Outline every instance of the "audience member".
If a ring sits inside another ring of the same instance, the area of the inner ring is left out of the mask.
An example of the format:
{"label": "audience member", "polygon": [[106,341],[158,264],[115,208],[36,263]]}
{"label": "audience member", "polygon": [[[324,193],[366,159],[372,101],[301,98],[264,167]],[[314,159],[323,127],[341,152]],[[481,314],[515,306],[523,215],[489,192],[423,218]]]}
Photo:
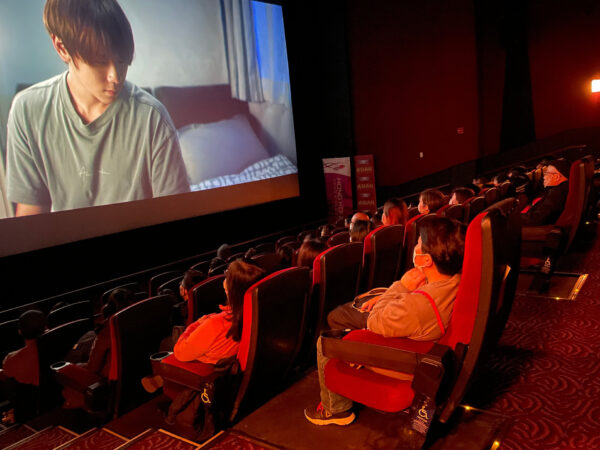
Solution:
{"label": "audience member", "polygon": [[[174,356],[181,361],[198,361],[209,364],[213,364],[237,354],[242,332],[244,295],[248,288],[266,275],[263,270],[256,266],[240,260],[236,260],[229,265],[223,285],[227,298],[227,304],[220,306],[222,312],[205,315],[201,317],[195,322],[189,325],[181,335],[173,347]],[[147,392],[153,392],[162,387],[163,381],[159,374],[143,378],[142,383]]]}
{"label": "audience member", "polygon": [[6,355],[0,369],[0,398],[10,401],[10,408],[3,414],[3,422],[7,425],[27,419],[35,409],[32,405],[38,396],[37,387],[40,381],[39,376],[39,363],[37,343],[37,339],[46,329],[46,317],[40,310],[30,310],[21,314],[19,318],[19,332],[25,343],[24,347]]}
{"label": "audience member", "polygon": [[200,271],[193,269],[188,269],[185,273],[179,287],[179,294],[181,298],[187,302],[191,301],[191,291],[194,286],[207,278],[207,275]]}
{"label": "audience member", "polygon": [[384,203],[382,218],[381,219],[384,226],[389,225],[396,224],[400,224],[405,225],[408,218],[408,209],[406,203],[400,198],[395,197],[388,200]]}
{"label": "audience member", "polygon": [[281,260],[281,268],[287,268],[292,266],[293,260],[295,252],[295,248],[291,245],[283,245],[276,248],[276,253],[280,256]]}
{"label": "audience member", "polygon": [[453,190],[449,203],[451,205],[464,203],[466,200],[474,196],[474,192],[471,188],[465,187],[458,187]]}
{"label": "audience member", "polygon": [[348,229],[354,223],[359,220],[366,221],[370,221],[370,218],[368,214],[364,212],[356,212],[351,216],[349,221],[347,224]]}
{"label": "audience member", "polygon": [[[371,298],[360,305],[351,303],[339,307],[329,314],[328,321],[333,328],[367,329],[387,337],[403,337],[423,341],[437,340],[441,337],[450,320],[453,304],[458,288],[464,250],[464,236],[460,224],[445,217],[432,216],[423,219],[419,226],[419,238],[413,254],[414,268],[405,273],[401,280],[394,283],[379,296],[366,296]],[[304,410],[305,418],[316,425],[336,424],[345,426],[354,420],[355,414],[351,411],[352,401],[327,389],[324,378],[324,367],[328,360],[322,353],[320,338],[317,347],[317,359],[320,387],[321,403],[316,407],[311,407]],[[443,328],[439,324],[435,309],[439,315]],[[398,373],[393,373],[399,377],[406,376]],[[393,375],[388,371],[384,371],[386,375]]]}
{"label": "audience member", "polygon": [[427,189],[421,193],[419,199],[418,210],[420,214],[429,214],[434,213],[447,202],[444,194],[440,191],[436,189]]}
{"label": "audience member", "polygon": [[349,229],[350,238],[350,242],[363,242],[365,238],[370,231],[370,227],[371,223],[370,220],[357,220],[352,222]]}
{"label": "audience member", "polygon": [[314,259],[321,253],[327,249],[327,245],[324,241],[317,239],[312,239],[304,242],[301,246],[298,251],[297,266],[303,267],[307,267],[312,270],[313,266]]}
{"label": "audience member", "polygon": [[567,198],[569,188],[568,179],[570,168],[570,164],[565,160],[552,160],[544,169],[543,176],[544,192],[542,196],[536,199],[522,211],[522,223],[526,226],[533,226],[551,224],[555,222],[562,212]]}
{"label": "audience member", "polygon": [[19,332],[25,342],[25,346],[22,348],[9,353],[5,357],[0,370],[0,380],[6,378],[11,378],[19,383],[39,386],[39,373],[38,360],[37,339],[46,329],[46,317],[43,312],[36,310],[30,310],[21,314],[19,318]]}

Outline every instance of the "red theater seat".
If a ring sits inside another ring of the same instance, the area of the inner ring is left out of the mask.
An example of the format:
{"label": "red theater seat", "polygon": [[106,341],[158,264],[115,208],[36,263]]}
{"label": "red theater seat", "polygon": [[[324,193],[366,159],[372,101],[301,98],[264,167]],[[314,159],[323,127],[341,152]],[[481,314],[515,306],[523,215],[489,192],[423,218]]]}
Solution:
{"label": "red theater seat", "polygon": [[468,224],[475,217],[482,211],[486,208],[486,201],[484,196],[475,196],[468,199],[464,202],[462,204],[465,210],[465,218],[464,222]]}
{"label": "red theater seat", "polygon": [[445,205],[436,212],[439,215],[450,218],[456,220],[460,222],[464,222],[465,214],[464,207],[460,204],[455,204],[453,205]]}
{"label": "red theater seat", "polygon": [[350,235],[349,231],[345,230],[346,231],[340,231],[333,234],[328,238],[327,243],[328,247],[334,247],[334,246],[342,244],[347,243],[350,241]]}
{"label": "red theater seat", "polygon": [[365,278],[365,284],[361,290],[367,291],[375,287],[386,287],[393,283],[398,278],[398,274],[401,262],[402,251],[404,236],[404,225],[391,225],[387,226],[383,226],[372,231],[366,236],[364,241],[363,262],[363,275]]}
{"label": "red theater seat", "polygon": [[190,301],[188,303],[188,310],[187,323],[188,325],[195,321],[202,316],[207,314],[220,312],[218,305],[226,305],[227,299],[223,285],[225,279],[225,275],[217,275],[206,279],[197,284],[192,288]]}
{"label": "red theater seat", "polygon": [[[276,272],[257,282],[246,291],[244,298],[244,311],[242,335],[235,367],[241,369],[241,375],[229,379],[232,384],[224,387],[231,395],[231,404],[218,406],[227,410],[228,420],[233,421],[240,411],[244,412],[266,401],[283,387],[300,348],[303,339],[310,281],[308,267],[293,267]],[[220,378],[225,374],[232,375],[229,371],[215,372],[215,366],[198,362],[182,362],[170,355],[160,359],[155,359],[152,364],[154,372],[162,376],[169,387],[168,393],[175,394],[178,390],[177,386],[195,389],[202,389],[206,382]]]}
{"label": "red theater seat", "polygon": [[162,339],[171,333],[172,302],[170,296],[156,296],[138,302],[114,314],[109,320],[111,342],[109,380],[104,380],[82,368],[69,364],[55,369],[57,379],[63,385],[82,393],[89,411],[96,412],[101,411],[116,418],[123,412],[149,399],[148,394],[143,391],[140,380],[152,372],[149,358],[159,346]]}
{"label": "red theater seat", "polygon": [[[480,351],[485,341],[488,321],[494,318],[493,310],[505,286],[506,267],[502,262],[495,260],[493,236],[507,219],[499,210],[495,209],[481,214],[472,221],[467,232],[462,277],[450,324],[445,334],[438,343],[413,341],[402,338],[385,338],[366,330],[353,331],[342,337],[324,334],[322,339],[324,355],[331,358],[325,368],[325,379],[328,388],[355,401],[382,411],[397,412],[412,406],[409,423],[414,419],[419,409],[427,403],[426,409],[434,409],[439,420],[445,423],[462,398],[480,356]],[[378,367],[414,375],[414,379],[405,381],[383,375],[365,368],[355,369],[349,363]],[[447,380],[452,381],[447,389],[440,391],[440,385]]]}
{"label": "red theater seat", "polygon": [[563,211],[555,223],[551,225],[535,226],[523,226],[522,231],[522,256],[521,267],[537,265],[539,269],[529,289],[541,292],[547,290],[549,279],[553,272],[558,258],[568,250],[581,223],[585,207],[586,193],[586,179],[584,163],[579,159],[571,164],[569,179],[569,190]]}

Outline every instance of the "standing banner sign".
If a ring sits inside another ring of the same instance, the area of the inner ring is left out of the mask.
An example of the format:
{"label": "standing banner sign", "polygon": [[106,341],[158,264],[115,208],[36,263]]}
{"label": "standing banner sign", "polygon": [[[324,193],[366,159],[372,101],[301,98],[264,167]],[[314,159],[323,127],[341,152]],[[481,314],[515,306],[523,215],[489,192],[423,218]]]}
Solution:
{"label": "standing banner sign", "polygon": [[329,209],[329,219],[333,222],[352,214],[353,210],[352,188],[351,177],[351,162],[349,157],[341,158],[327,158],[323,159],[323,163],[325,179],[327,200]]}
{"label": "standing banner sign", "polygon": [[359,155],[354,157],[355,171],[357,206],[357,211],[368,211],[372,213],[376,211],[377,207],[376,197],[373,155]]}

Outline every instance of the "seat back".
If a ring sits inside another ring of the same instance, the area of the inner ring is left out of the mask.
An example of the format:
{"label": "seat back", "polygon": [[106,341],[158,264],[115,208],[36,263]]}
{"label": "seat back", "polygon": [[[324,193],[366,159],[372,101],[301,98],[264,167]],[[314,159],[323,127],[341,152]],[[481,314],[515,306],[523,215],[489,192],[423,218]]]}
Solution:
{"label": "seat back", "polygon": [[510,195],[512,188],[513,190],[512,182],[510,181],[504,181],[497,187],[499,192],[500,199],[503,199]]}
{"label": "seat back", "polygon": [[328,237],[327,244],[330,248],[331,247],[349,242],[350,238],[350,234],[349,231],[340,231]]}
{"label": "seat back", "polygon": [[462,361],[447,400],[441,409],[439,419],[445,423],[465,394],[473,375],[476,366],[482,353],[489,325],[493,320],[495,307],[498,303],[504,273],[496,267],[493,236],[502,229],[502,222],[506,220],[497,209],[487,212],[482,212],[472,220],[468,228],[465,243],[465,253],[460,285],[453,309],[451,320],[446,333],[439,342],[454,349],[458,355],[463,355]]}
{"label": "seat back", "polygon": [[50,364],[63,360],[68,352],[78,341],[84,334],[93,329],[93,323],[92,319],[88,317],[62,324],[43,333],[37,340],[40,372],[40,386],[47,385],[49,381],[51,373]]}
{"label": "seat back", "polygon": [[252,262],[256,265],[264,270],[266,274],[270,274],[282,269],[282,264],[283,262],[281,256],[273,251],[270,251],[257,254],[251,257]]}
{"label": "seat back", "polygon": [[460,222],[464,222],[464,218],[465,214],[464,207],[460,204],[456,204],[452,205],[445,205],[436,212],[439,215],[450,218],[456,220]]}
{"label": "seat back", "polygon": [[555,225],[566,230],[566,239],[564,243],[563,251],[566,252],[570,246],[574,238],[582,218],[585,201],[586,187],[585,170],[584,163],[579,159],[571,164],[569,179],[569,190],[563,211],[555,223]]}
{"label": "seat back", "polygon": [[[165,281],[160,285],[158,286],[157,290],[157,294],[165,290],[169,290],[173,292],[177,296],[179,296],[179,287],[183,279],[183,275],[180,274],[172,278]],[[147,295],[141,299],[148,298]]]}
{"label": "seat back", "polygon": [[115,383],[114,417],[118,416],[121,412],[146,400],[148,396],[142,388],[140,379],[152,372],[149,358],[159,347],[161,340],[170,334],[172,329],[171,319],[172,309],[172,301],[169,295],[150,297],[121,310],[113,315],[109,322],[111,337],[111,358],[109,380]]}
{"label": "seat back", "polygon": [[92,318],[93,314],[92,305],[88,299],[80,302],[73,303],[51,311],[47,314],[47,327],[51,329],[63,324],[74,321],[79,319]]}
{"label": "seat back", "polygon": [[408,220],[405,226],[405,234],[403,244],[403,252],[400,269],[398,275],[400,277],[408,270],[413,267],[413,263],[412,259],[414,247],[416,246],[418,239],[418,223],[425,215],[419,214]]}
{"label": "seat back", "polygon": [[[507,198],[486,209],[494,223],[493,243],[494,255],[494,283],[499,284],[494,286],[493,291],[498,293],[492,299],[496,302],[491,306],[493,319],[488,325],[486,347],[495,347],[501,336],[509,317],[517,287],[517,283],[520,269],[521,237],[521,220],[518,200],[514,198]],[[495,214],[502,215],[502,220],[495,218]]]}
{"label": "seat back", "polygon": [[309,229],[311,230],[306,230],[299,232],[297,236],[297,240],[301,243],[308,237],[309,238],[315,238],[319,236],[319,234],[318,230],[314,229]]}
{"label": "seat back", "polygon": [[127,283],[115,286],[108,290],[104,292],[101,296],[101,301],[102,305],[106,304],[106,303],[111,292],[116,289],[125,289],[135,293],[140,291],[140,287],[138,283],[134,282],[130,283]]}
{"label": "seat back", "polygon": [[312,318],[317,325],[317,337],[321,325],[329,312],[338,306],[354,299],[358,292],[361,275],[363,248],[363,243],[356,242],[343,244],[327,249],[315,258],[313,265],[313,298],[315,305],[316,317]]}
{"label": "seat back", "polygon": [[278,248],[289,242],[293,242],[298,243],[297,236],[287,235],[289,236],[284,236],[276,240],[275,247]]}
{"label": "seat back", "polygon": [[590,212],[596,204],[596,194],[593,181],[595,169],[595,158],[591,155],[587,155],[582,158],[581,159],[584,165],[584,169],[586,181],[586,193],[584,205],[584,213],[581,221],[592,218],[594,217],[590,214]]}
{"label": "seat back", "polygon": [[475,196],[468,199],[462,204],[465,209],[465,223],[469,224],[468,223],[482,211],[486,208],[486,202],[484,196]]}
{"label": "seat back", "polygon": [[308,267],[293,267],[276,272],[256,283],[247,290],[244,297],[243,325],[238,358],[243,374],[229,420],[234,420],[240,410],[246,411],[248,406],[255,406],[266,401],[282,387],[288,375],[302,343],[310,282]]}
{"label": "seat back", "polygon": [[495,187],[491,187],[487,189],[486,188],[484,195],[486,206],[490,206],[495,203],[500,199],[500,195],[498,189]]}
{"label": "seat back", "polygon": [[182,275],[181,271],[168,271],[153,276],[149,279],[148,290],[148,295],[153,296],[157,294],[159,286],[168,281],[172,279]]}
{"label": "seat back", "polygon": [[204,315],[219,312],[219,305],[225,305],[227,301],[227,297],[223,285],[225,279],[225,275],[221,274],[206,279],[194,286],[191,291],[191,298],[188,304],[188,314],[187,323],[189,324],[193,322]]}
{"label": "seat back", "polygon": [[363,275],[365,278],[364,290],[369,290],[375,287],[390,286],[397,278],[401,260],[403,242],[404,238],[404,225],[399,224],[380,227],[372,231],[365,237],[363,255]]}

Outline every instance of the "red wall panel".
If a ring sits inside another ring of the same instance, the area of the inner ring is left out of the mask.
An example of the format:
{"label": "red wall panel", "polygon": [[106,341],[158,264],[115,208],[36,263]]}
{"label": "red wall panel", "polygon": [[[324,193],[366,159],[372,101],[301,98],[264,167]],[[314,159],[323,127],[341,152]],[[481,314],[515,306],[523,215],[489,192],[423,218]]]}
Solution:
{"label": "red wall panel", "polygon": [[[384,0],[367,2],[356,0],[349,3],[349,39],[356,145],[358,154],[375,154],[377,185],[396,185],[478,157],[478,128],[477,79],[474,22],[472,1],[446,1],[402,2]],[[463,128],[464,134],[457,134],[457,128]]]}

